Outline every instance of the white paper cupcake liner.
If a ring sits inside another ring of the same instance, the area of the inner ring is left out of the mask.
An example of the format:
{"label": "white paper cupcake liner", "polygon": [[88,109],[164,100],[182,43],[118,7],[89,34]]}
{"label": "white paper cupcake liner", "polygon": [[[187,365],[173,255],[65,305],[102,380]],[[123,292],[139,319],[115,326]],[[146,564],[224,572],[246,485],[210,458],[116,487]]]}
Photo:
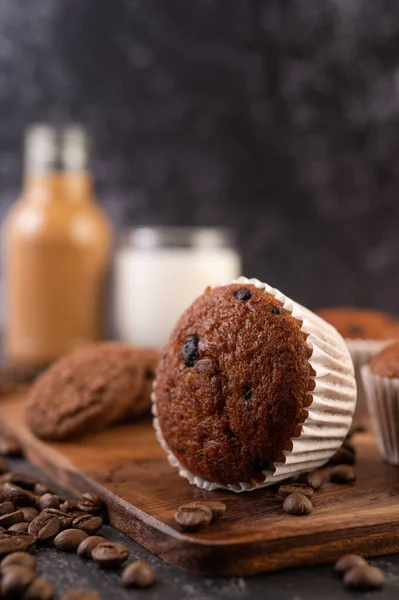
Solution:
{"label": "white paper cupcake liner", "polygon": [[251,284],[272,294],[297,320],[302,321],[302,331],[307,334],[307,343],[313,352],[309,361],[316,374],[314,378],[315,388],[310,394],[314,398],[308,409],[308,416],[302,425],[301,436],[292,439],[292,450],[284,451],[285,461],[273,463],[274,470],[263,471],[264,481],[255,485],[247,482],[225,485],[205,480],[193,474],[185,468],[172,452],[165,441],[157,416],[156,385],[152,394],[153,404],[154,426],[158,440],[166,453],[170,464],[179,470],[179,474],[187,479],[190,483],[207,490],[226,489],[236,492],[258,489],[320,467],[338,450],[346,436],[351,425],[356,403],[356,386],[352,360],[344,340],[334,328],[318,316],[287,297],[277,290],[257,280],[242,277],[229,283]]}
{"label": "white paper cupcake liner", "polygon": [[353,361],[357,386],[357,403],[353,422],[354,426],[358,425],[362,426],[366,426],[368,422],[369,414],[366,397],[361,374],[362,365],[368,364],[373,356],[382,350],[382,348],[392,342],[389,340],[377,340],[349,339],[344,339],[347,345]]}
{"label": "white paper cupcake liner", "polygon": [[394,465],[399,465],[399,379],[384,377],[372,373],[368,365],[364,365],[361,369],[361,373],[366,397],[372,424],[375,432],[381,453],[388,462]]}

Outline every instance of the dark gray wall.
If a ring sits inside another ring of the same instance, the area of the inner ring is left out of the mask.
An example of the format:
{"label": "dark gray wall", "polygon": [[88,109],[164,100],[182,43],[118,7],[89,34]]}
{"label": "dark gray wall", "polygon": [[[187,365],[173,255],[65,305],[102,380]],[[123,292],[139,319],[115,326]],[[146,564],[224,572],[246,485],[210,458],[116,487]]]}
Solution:
{"label": "dark gray wall", "polygon": [[95,170],[99,194],[117,224],[223,224],[237,229],[248,275],[262,278],[309,305],[355,303],[399,311],[399,40],[399,2],[393,0],[115,0],[0,0],[0,200],[2,213],[19,191],[21,169],[20,152],[23,130],[31,121],[84,121],[92,127],[97,143]]}

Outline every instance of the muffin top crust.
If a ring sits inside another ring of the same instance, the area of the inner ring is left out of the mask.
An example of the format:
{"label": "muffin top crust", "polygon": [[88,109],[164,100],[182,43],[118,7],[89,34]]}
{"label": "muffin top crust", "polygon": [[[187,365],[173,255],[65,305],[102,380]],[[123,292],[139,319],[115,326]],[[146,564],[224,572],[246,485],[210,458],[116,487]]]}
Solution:
{"label": "muffin top crust", "polygon": [[395,378],[399,377],[399,340],[389,345],[373,357],[370,362],[370,370],[377,375],[390,378]]}
{"label": "muffin top crust", "polygon": [[334,308],[324,308],[317,311],[317,314],[334,326],[343,337],[349,339],[358,339],[381,340],[399,338],[399,319],[393,315],[369,309],[349,307],[338,307]]}
{"label": "muffin top crust", "polygon": [[293,317],[273,295],[252,285],[237,283],[221,287],[210,288],[189,307],[176,325],[157,370],[155,391],[158,421],[168,447],[185,468],[205,480],[228,484],[251,480],[255,482],[264,479],[262,471],[271,469],[274,461],[285,461],[283,451],[292,449],[291,437],[299,436],[311,402],[315,375],[309,361],[312,352],[307,343],[307,336],[301,329],[302,323]]}

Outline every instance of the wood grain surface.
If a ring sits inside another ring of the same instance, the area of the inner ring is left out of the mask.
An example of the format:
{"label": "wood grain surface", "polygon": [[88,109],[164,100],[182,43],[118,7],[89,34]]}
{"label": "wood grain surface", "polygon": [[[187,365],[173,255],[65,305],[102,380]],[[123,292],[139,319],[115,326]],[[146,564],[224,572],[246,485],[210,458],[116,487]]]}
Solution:
{"label": "wood grain surface", "polygon": [[[358,456],[356,484],[347,486],[327,483],[314,496],[314,513],[305,517],[296,517],[284,513],[276,490],[271,488],[237,495],[231,492],[205,492],[189,485],[168,463],[154,436],[150,418],[145,418],[133,424],[114,427],[74,443],[45,443],[34,436],[25,424],[22,396],[14,396],[0,401],[0,428],[18,438],[30,460],[69,492],[76,493],[90,490],[99,494],[108,505],[111,523],[163,559],[191,572],[208,575],[237,576],[294,567],[332,562],[344,552],[358,552],[365,556],[375,556],[399,552],[399,469],[388,465],[381,459],[372,434],[360,434],[355,440]],[[182,533],[173,518],[176,508],[182,503],[200,499],[222,500],[227,506],[227,516],[200,532],[188,534]]]}

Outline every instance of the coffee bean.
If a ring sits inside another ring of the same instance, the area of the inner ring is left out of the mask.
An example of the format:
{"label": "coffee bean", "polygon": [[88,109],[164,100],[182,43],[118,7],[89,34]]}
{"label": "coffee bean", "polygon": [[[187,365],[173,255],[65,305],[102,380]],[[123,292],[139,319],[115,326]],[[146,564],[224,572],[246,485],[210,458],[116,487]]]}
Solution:
{"label": "coffee bean", "polygon": [[367,564],[365,565],[356,566],[346,571],[343,582],[345,587],[358,590],[373,590],[382,588],[385,584],[385,577],[383,573],[379,568]]}
{"label": "coffee bean", "polygon": [[2,458],[0,458],[0,474],[2,474],[10,472],[10,468],[7,462]]}
{"label": "coffee bean", "polygon": [[15,565],[17,564],[6,567],[2,572],[1,587],[1,595],[4,597],[20,597],[27,588],[35,578],[35,571],[23,565]]}
{"label": "coffee bean", "polygon": [[313,488],[305,484],[297,483],[292,483],[290,484],[285,484],[280,486],[278,491],[280,496],[283,498],[285,498],[292,494],[297,493],[297,492],[307,497],[307,498],[311,498],[314,494]]}
{"label": "coffee bean", "polygon": [[93,591],[81,589],[77,589],[70,590],[59,599],[62,600],[101,600],[100,595]]}
{"label": "coffee bean", "polygon": [[15,506],[13,502],[7,501],[0,504],[0,516],[2,516],[10,513],[15,511]]}
{"label": "coffee bean", "polygon": [[29,533],[36,536],[38,543],[42,542],[46,542],[51,540],[55,538],[58,534],[61,528],[61,523],[58,517],[48,513],[42,512],[29,524]]}
{"label": "coffee bean", "polygon": [[330,465],[355,465],[355,456],[354,452],[350,450],[347,446],[343,445],[330,459],[328,463]]}
{"label": "coffee bean", "polygon": [[199,344],[200,338],[196,335],[192,335],[186,339],[182,347],[181,354],[182,352],[183,359],[185,366],[190,368],[194,366],[198,360],[199,356]]}
{"label": "coffee bean", "polygon": [[37,482],[34,487],[34,493],[39,496],[42,496],[47,493],[51,493],[51,492],[48,486],[41,482]]}
{"label": "coffee bean", "polygon": [[89,513],[95,515],[99,515],[103,511],[105,507],[104,503],[99,496],[91,493],[84,493],[78,502],[78,509],[85,513]]}
{"label": "coffee bean", "polygon": [[11,473],[10,482],[11,483],[24,489],[33,491],[37,482],[37,479],[29,475],[25,474],[15,473]]}
{"label": "coffee bean", "polygon": [[330,472],[329,478],[332,483],[343,484],[349,484],[354,483],[356,479],[355,470],[350,466],[344,465],[340,465],[333,468]]}
{"label": "coffee bean", "polygon": [[197,531],[203,527],[209,525],[212,520],[212,511],[207,505],[198,503],[199,504],[195,506],[188,504],[180,506],[175,513],[174,519],[181,527],[185,531]]}
{"label": "coffee bean", "polygon": [[92,559],[103,568],[113,568],[118,567],[123,564],[128,557],[129,551],[125,545],[116,543],[107,542],[97,545],[92,552]]}
{"label": "coffee bean", "polygon": [[3,559],[0,564],[0,568],[1,572],[5,567],[12,565],[21,565],[29,568],[35,571],[37,566],[37,561],[35,557],[31,554],[26,552],[15,552],[10,554]]}
{"label": "coffee bean", "polygon": [[188,506],[198,507],[199,506],[205,506],[209,508],[212,512],[212,522],[223,516],[226,512],[226,506],[223,502],[217,501],[203,501],[195,501],[188,504]]}
{"label": "coffee bean", "polygon": [[33,545],[35,541],[35,537],[31,535],[24,535],[20,533],[18,534],[8,531],[4,531],[0,533],[0,558],[12,553],[21,551],[25,552]]}
{"label": "coffee bean", "polygon": [[283,509],[288,513],[294,515],[308,515],[312,513],[313,509],[312,503],[309,498],[300,493],[296,492],[286,497],[283,504]]}
{"label": "coffee bean", "polygon": [[28,533],[29,527],[29,523],[27,522],[21,522],[13,525],[8,528],[8,531],[19,533],[23,532],[24,533]]}
{"label": "coffee bean", "polygon": [[87,558],[91,558],[92,553],[93,549],[101,543],[105,543],[108,541],[104,537],[100,536],[89,536],[81,542],[77,549],[77,555]]}
{"label": "coffee bean", "polygon": [[78,510],[78,504],[77,500],[69,499],[60,505],[60,508],[63,512],[70,513],[74,511]]}
{"label": "coffee bean", "polygon": [[54,508],[59,509],[60,507],[60,501],[59,496],[51,493],[45,493],[40,497],[39,504],[41,510],[43,510],[47,508]]}
{"label": "coffee bean", "polygon": [[32,582],[27,588],[23,597],[23,600],[53,600],[55,592],[54,587],[51,581],[43,577],[39,577]]}
{"label": "coffee bean", "polygon": [[33,493],[11,483],[4,483],[3,486],[3,495],[5,500],[12,501],[17,508],[29,506],[34,506],[36,498]]}
{"label": "coffee bean", "polygon": [[76,528],[80,529],[91,535],[95,534],[103,525],[103,521],[100,517],[88,514],[85,514],[74,519],[72,525]]}
{"label": "coffee bean", "polygon": [[313,471],[315,472],[305,473],[301,474],[298,479],[298,483],[304,484],[310,487],[315,491],[321,488],[324,482],[324,477],[317,471]]}
{"label": "coffee bean", "polygon": [[151,565],[145,562],[141,561],[137,561],[129,564],[124,569],[122,575],[122,582],[125,587],[133,587],[144,588],[151,587],[155,580],[155,573]]}
{"label": "coffee bean", "polygon": [[72,520],[73,520],[71,515],[62,511],[58,509],[53,508],[43,509],[42,514],[49,514],[57,517],[60,521],[61,525],[61,529],[67,529],[71,527],[72,525]]}
{"label": "coffee bean", "polygon": [[5,528],[6,529],[12,525],[23,521],[23,514],[21,510],[6,514],[0,517],[0,526]]}
{"label": "coffee bean", "polygon": [[68,529],[63,531],[56,536],[54,540],[54,544],[57,549],[67,552],[72,552],[76,551],[82,541],[88,537],[87,533],[79,529]]}
{"label": "coffee bean", "polygon": [[339,558],[335,564],[335,572],[342,575],[347,571],[355,567],[367,565],[366,560],[362,557],[358,555],[354,554],[346,554]]}
{"label": "coffee bean", "polygon": [[40,514],[39,513],[34,507],[23,507],[22,509],[21,507],[22,514],[23,512],[24,521],[29,523]]}
{"label": "coffee bean", "polygon": [[18,441],[10,435],[2,433],[0,436],[0,454],[13,457],[18,457],[22,455],[22,450],[20,445]]}
{"label": "coffee bean", "polygon": [[242,288],[240,288],[235,294],[236,299],[240,301],[241,302],[249,300],[251,297],[251,292],[248,288],[244,287]]}

